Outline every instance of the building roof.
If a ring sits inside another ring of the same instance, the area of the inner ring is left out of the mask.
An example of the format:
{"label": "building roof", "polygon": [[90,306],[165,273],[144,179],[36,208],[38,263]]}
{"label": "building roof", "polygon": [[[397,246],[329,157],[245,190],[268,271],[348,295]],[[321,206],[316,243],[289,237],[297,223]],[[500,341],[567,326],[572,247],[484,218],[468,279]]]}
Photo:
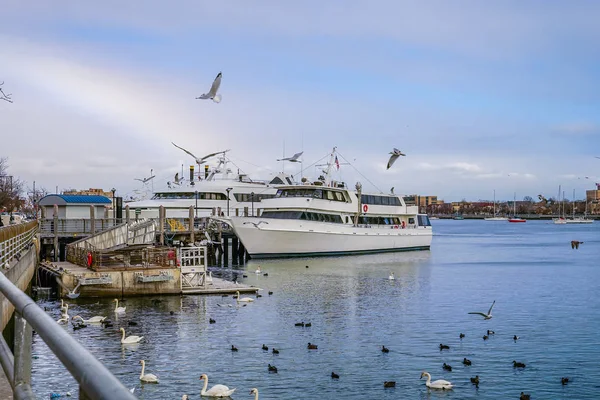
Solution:
{"label": "building roof", "polygon": [[96,195],[65,195],[52,194],[45,196],[39,200],[39,205],[42,206],[63,205],[72,204],[86,204],[90,205],[111,204],[112,202],[110,198],[104,196]]}

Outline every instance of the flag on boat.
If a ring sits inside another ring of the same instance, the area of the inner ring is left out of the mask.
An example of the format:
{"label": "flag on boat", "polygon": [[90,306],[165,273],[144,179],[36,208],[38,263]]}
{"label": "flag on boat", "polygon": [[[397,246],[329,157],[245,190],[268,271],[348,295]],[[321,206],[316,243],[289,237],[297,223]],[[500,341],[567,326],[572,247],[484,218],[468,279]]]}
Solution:
{"label": "flag on boat", "polygon": [[337,154],[335,158],[335,162],[337,169],[338,171],[340,167],[340,166],[337,156]]}
{"label": "flag on boat", "polygon": [[600,183],[596,183],[597,189],[598,190],[600,190]]}

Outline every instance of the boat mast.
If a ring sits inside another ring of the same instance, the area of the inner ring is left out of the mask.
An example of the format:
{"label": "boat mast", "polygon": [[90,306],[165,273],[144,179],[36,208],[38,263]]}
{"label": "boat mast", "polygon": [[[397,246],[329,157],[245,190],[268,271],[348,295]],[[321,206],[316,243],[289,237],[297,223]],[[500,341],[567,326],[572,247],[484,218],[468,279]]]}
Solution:
{"label": "boat mast", "polygon": [[324,181],[325,186],[329,186],[329,185],[331,181],[331,173],[335,158],[335,155],[337,147],[333,147],[333,149],[330,155],[330,158],[328,162],[327,167],[325,171],[325,183]]}

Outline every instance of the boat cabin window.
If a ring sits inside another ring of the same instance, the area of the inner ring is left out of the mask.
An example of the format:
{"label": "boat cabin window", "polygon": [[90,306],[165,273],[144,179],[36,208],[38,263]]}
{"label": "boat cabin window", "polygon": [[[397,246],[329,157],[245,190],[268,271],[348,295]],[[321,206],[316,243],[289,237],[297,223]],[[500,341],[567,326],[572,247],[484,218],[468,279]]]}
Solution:
{"label": "boat cabin window", "polygon": [[[400,225],[401,221],[399,217],[383,216],[361,216],[359,220],[359,224],[372,225]],[[414,219],[413,222],[414,224]]]}
{"label": "boat cabin window", "polygon": [[276,196],[272,194],[256,193],[255,192],[253,196],[251,193],[235,193],[234,196],[236,200],[236,201],[241,202],[259,202],[264,199],[268,199],[273,198]]}
{"label": "boat cabin window", "polygon": [[[151,198],[155,200],[166,199],[195,199],[196,192],[161,192],[156,194]],[[223,193],[198,192],[197,194],[199,200],[226,200],[226,195]]]}
{"label": "boat cabin window", "polygon": [[342,217],[340,215],[320,213],[313,212],[291,211],[272,211],[266,210],[261,214],[261,218],[288,219],[300,220],[315,221],[324,222],[339,223],[343,223]]}
{"label": "boat cabin window", "polygon": [[409,217],[408,222],[408,224],[415,224],[415,220],[414,217]]}
{"label": "boat cabin window", "polygon": [[362,204],[378,205],[382,205],[401,206],[401,203],[398,197],[394,196],[389,196],[367,195],[361,195],[361,200]]}
{"label": "boat cabin window", "polygon": [[417,216],[418,220],[418,225],[421,226],[431,226],[430,220],[429,219],[427,215],[419,215]]}
{"label": "boat cabin window", "polygon": [[337,191],[319,188],[311,187],[304,187],[302,188],[293,188],[279,189],[275,197],[299,197],[308,198],[323,199],[333,201],[347,202],[343,193]]}

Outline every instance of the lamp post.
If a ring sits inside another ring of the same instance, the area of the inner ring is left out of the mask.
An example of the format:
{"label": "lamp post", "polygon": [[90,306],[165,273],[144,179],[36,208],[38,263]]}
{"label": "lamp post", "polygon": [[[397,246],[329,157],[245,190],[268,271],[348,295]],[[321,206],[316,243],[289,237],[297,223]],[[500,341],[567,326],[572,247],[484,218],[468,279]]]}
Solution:
{"label": "lamp post", "polygon": [[227,196],[227,216],[231,215],[229,213],[229,211],[230,191],[234,188],[226,188]]}
{"label": "lamp post", "polygon": [[251,192],[251,198],[252,212],[251,216],[254,216],[254,192]]}
{"label": "lamp post", "polygon": [[116,220],[116,210],[115,195],[116,189],[114,188],[111,189],[112,194],[112,198],[113,214],[113,223],[114,225],[114,220]]}

